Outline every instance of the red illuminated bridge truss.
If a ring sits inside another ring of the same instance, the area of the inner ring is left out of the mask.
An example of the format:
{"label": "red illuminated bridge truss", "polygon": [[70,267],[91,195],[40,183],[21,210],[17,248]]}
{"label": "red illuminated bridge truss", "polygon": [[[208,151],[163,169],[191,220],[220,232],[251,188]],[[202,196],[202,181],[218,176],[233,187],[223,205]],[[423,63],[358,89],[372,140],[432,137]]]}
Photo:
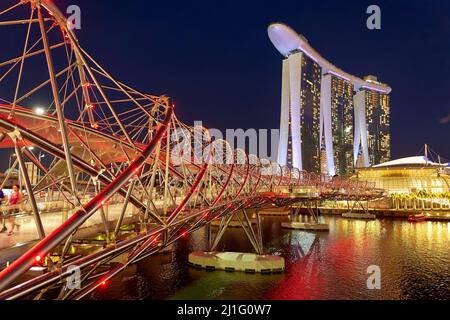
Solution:
{"label": "red illuminated bridge truss", "polygon": [[[34,218],[40,239],[37,244],[0,273],[0,299],[40,298],[53,289],[59,290],[54,299],[81,299],[132,264],[149,256],[216,219],[225,223],[234,216],[248,210],[275,206],[283,207],[308,199],[334,198],[368,200],[380,196],[380,191],[348,180],[333,180],[281,166],[245,153],[243,150],[232,150],[224,140],[210,143],[207,130],[203,128],[200,140],[184,139],[193,151],[191,156],[175,163],[173,155],[180,141],[195,130],[176,119],[173,105],[168,97],[145,94],[117,80],[97,63],[80,45],[64,16],[52,2],[47,0],[2,1],[0,9],[0,38],[6,50],[0,50],[0,149],[15,149],[16,156],[10,166],[19,168],[26,193],[25,202]],[[101,215],[108,241],[97,249],[78,256],[70,253],[77,233],[93,215]],[[45,234],[41,219],[41,192],[56,194],[70,205],[70,213],[66,220],[50,234]],[[81,269],[81,290],[71,290],[64,287],[67,276],[71,274],[70,265]],[[132,210],[139,218],[140,231],[121,234],[124,218]],[[48,271],[24,282],[23,275],[39,261],[47,261]],[[120,214],[112,226],[108,223],[104,208],[111,203],[118,203]],[[27,167],[32,162],[41,172],[38,181],[32,182]],[[123,257],[113,268],[103,268],[118,257]],[[44,106],[42,110],[36,110],[37,103]],[[231,161],[223,161],[231,154]]]}

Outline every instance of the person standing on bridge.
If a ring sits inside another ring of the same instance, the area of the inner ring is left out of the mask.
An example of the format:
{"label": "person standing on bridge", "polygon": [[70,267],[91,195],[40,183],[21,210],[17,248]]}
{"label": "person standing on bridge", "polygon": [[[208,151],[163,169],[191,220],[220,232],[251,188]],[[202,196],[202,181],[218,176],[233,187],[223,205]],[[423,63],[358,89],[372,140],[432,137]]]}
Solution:
{"label": "person standing on bridge", "polygon": [[[2,190],[0,190],[0,206],[3,206],[4,202],[6,199],[6,198]],[[3,233],[7,231],[6,224],[6,220],[4,217],[2,220],[2,224],[3,226],[0,232],[1,233]],[[0,210],[0,215],[4,215],[3,209],[1,212]]]}
{"label": "person standing on bridge", "polygon": [[15,214],[19,212],[19,206],[22,202],[23,196],[20,190],[20,186],[18,185],[14,185],[13,187],[13,191],[10,196],[9,199],[9,206],[10,206],[14,207],[8,211],[10,215],[9,221],[11,224],[11,229],[9,233],[8,232],[8,236],[13,236],[15,227],[20,228],[20,225],[16,223],[16,218]]}

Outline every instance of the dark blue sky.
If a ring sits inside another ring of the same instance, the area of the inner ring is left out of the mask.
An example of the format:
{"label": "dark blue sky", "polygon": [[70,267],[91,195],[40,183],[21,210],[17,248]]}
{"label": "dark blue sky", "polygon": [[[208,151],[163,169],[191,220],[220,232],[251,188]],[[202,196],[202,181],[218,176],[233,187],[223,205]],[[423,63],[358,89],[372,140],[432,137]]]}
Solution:
{"label": "dark blue sky", "polygon": [[[154,94],[166,94],[172,97],[177,105],[178,116],[187,123],[201,119],[207,127],[223,128],[279,128],[281,84],[281,56],[271,44],[267,35],[267,26],[274,21],[286,23],[305,36],[316,50],[333,63],[348,72],[359,76],[373,74],[393,88],[391,105],[392,149],[394,158],[415,155],[426,142],[445,158],[450,158],[450,122],[445,124],[440,121],[450,113],[450,2],[437,0],[421,1],[334,1],[326,0],[304,1],[160,1],[138,0],[121,1],[101,0],[54,0],[62,8],[74,3],[82,8],[82,30],[77,32],[82,45],[108,70],[119,79],[141,90]],[[371,4],[380,5],[382,12],[382,31],[371,31],[366,28],[366,9]]]}

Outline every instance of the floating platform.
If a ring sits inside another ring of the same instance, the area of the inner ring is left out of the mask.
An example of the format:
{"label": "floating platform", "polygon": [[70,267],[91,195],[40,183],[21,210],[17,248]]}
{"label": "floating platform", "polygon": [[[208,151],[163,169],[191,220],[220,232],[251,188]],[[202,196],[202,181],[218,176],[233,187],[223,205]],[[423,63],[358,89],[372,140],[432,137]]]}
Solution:
{"label": "floating platform", "polygon": [[[237,220],[232,220],[228,225],[229,228],[240,228],[242,227],[239,221]],[[211,226],[218,227],[220,226],[221,220],[214,220],[211,222]],[[252,224],[253,225],[257,224],[257,223],[256,219],[250,219],[250,221]]]}
{"label": "floating platform", "polygon": [[341,215],[343,216],[341,217],[345,218],[358,219],[362,219],[371,220],[376,219],[376,215],[372,214],[364,213],[345,213]]}
{"label": "floating platform", "polygon": [[290,209],[282,208],[271,208],[267,209],[264,209],[259,211],[259,214],[262,216],[288,216],[291,214],[291,210]]}
{"label": "floating platform", "polygon": [[434,215],[426,215],[426,220],[429,221],[450,221],[450,213],[446,213],[448,214],[446,214],[442,216],[438,215],[440,214]]}
{"label": "floating platform", "polygon": [[286,222],[281,224],[281,228],[292,229],[300,230],[319,231],[329,231],[329,225],[327,224],[304,223],[301,222]]}
{"label": "floating platform", "polygon": [[194,268],[203,269],[210,271],[221,270],[228,272],[236,272],[238,271],[248,273],[261,273],[265,274],[280,273],[285,270],[285,261],[283,257],[268,255],[259,255],[251,253],[223,252],[194,252],[189,255],[189,265]]}

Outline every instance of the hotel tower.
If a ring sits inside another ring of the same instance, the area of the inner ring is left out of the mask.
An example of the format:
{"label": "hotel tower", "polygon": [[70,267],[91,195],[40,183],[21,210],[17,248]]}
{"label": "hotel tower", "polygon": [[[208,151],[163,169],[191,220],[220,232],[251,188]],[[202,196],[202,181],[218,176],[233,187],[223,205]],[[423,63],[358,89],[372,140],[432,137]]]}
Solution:
{"label": "hotel tower", "polygon": [[350,174],[356,166],[367,167],[385,162],[390,160],[390,87],[381,83],[373,76],[367,76],[362,79],[351,75],[336,67],[326,60],[310,46],[307,40],[286,25],[277,23],[269,26],[269,36],[273,44],[284,57],[282,75],[281,129],[278,156],[279,164],[294,167],[304,171],[328,174],[332,176]]}

